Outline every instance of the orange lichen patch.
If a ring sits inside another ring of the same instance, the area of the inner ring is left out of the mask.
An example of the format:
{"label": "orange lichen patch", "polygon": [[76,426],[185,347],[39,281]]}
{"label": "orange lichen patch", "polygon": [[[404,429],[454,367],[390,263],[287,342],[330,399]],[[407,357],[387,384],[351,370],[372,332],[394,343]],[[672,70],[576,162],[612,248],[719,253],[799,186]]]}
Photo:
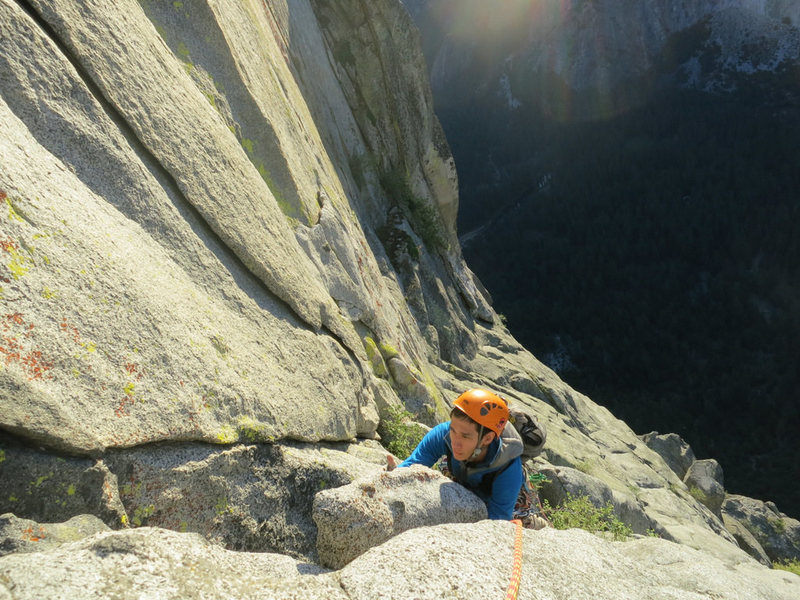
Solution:
{"label": "orange lichen patch", "polygon": [[120,399],[119,404],[114,411],[116,417],[128,416],[130,413],[130,407],[135,404],[135,400],[133,396],[125,395]]}
{"label": "orange lichen patch", "polygon": [[7,253],[11,253],[14,251],[18,251],[19,247],[18,243],[13,240],[9,239],[0,239],[0,248]]}
{"label": "orange lichen patch", "polygon": [[124,367],[127,373],[132,376],[137,380],[141,380],[144,374],[144,370],[135,363],[125,363]]}
{"label": "orange lichen patch", "polygon": [[82,348],[90,354],[95,352],[96,348],[94,342],[88,341],[82,341],[81,336],[77,328],[73,324],[69,323],[66,317],[64,317],[59,325],[60,330],[71,339],[74,343]]}
{"label": "orange lichen patch", "polygon": [[80,336],[78,330],[75,326],[68,323],[66,317],[62,319],[62,320],[59,326],[62,332],[63,332],[72,338],[72,339],[76,344],[80,344]]}
{"label": "orange lichen patch", "polygon": [[30,526],[22,532],[21,539],[28,541],[36,542],[41,541],[46,538],[46,532],[43,526],[39,526],[38,531],[35,530],[33,526]]}
{"label": "orange lichen patch", "polygon": [[0,320],[0,355],[7,366],[14,364],[19,365],[27,376],[28,380],[45,379],[52,379],[52,375],[45,375],[52,367],[52,363],[44,359],[43,354],[40,350],[29,347],[34,327],[33,323],[27,323],[20,312],[6,314]]}

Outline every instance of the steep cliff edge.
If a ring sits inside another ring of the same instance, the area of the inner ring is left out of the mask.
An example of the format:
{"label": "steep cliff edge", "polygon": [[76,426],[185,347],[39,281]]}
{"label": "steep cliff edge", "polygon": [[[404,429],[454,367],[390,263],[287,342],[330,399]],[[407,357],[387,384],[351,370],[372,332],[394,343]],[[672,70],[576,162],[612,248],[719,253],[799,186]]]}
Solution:
{"label": "steep cliff edge", "polygon": [[[724,467],[729,488],[745,495],[773,500],[788,514],[800,514],[799,448],[787,432],[800,428],[797,402],[795,303],[784,303],[782,289],[800,280],[800,254],[794,244],[793,220],[783,216],[797,209],[796,189],[800,184],[794,152],[800,128],[800,4],[783,0],[705,1],[661,0],[640,5],[603,0],[556,3],[539,0],[504,0],[502,12],[483,2],[468,0],[405,0],[418,22],[430,67],[436,108],[458,165],[460,194],[459,227],[466,260],[495,296],[495,309],[505,315],[518,340],[564,378],[641,433],[656,429],[679,432],[702,456],[714,456]],[[492,252],[498,240],[513,240],[499,252]]]}
{"label": "steep cliff edge", "polygon": [[675,473],[622,422],[565,384],[508,335],[461,257],[456,236],[457,185],[453,161],[433,112],[415,28],[399,2],[222,1],[0,1],[0,196],[0,336],[0,479],[3,483],[0,512],[40,520],[63,520],[80,513],[95,513],[113,528],[148,525],[201,534],[234,550],[268,550],[314,559],[314,532],[309,513],[314,492],[378,469],[383,453],[374,440],[380,419],[402,405],[428,425],[446,418],[448,403],[467,386],[486,385],[538,413],[551,431],[543,464],[601,490],[642,534],[651,529],[672,540],[739,561],[748,561],[716,516],[695,500]]}

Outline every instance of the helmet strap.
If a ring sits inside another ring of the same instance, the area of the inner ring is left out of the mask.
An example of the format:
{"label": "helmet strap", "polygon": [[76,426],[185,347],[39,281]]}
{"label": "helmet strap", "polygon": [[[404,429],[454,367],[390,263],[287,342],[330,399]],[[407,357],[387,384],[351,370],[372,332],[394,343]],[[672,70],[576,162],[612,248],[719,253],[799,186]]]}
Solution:
{"label": "helmet strap", "polygon": [[472,454],[472,457],[475,458],[481,453],[483,449],[481,446],[481,442],[483,437],[484,431],[484,426],[480,425],[478,444]]}

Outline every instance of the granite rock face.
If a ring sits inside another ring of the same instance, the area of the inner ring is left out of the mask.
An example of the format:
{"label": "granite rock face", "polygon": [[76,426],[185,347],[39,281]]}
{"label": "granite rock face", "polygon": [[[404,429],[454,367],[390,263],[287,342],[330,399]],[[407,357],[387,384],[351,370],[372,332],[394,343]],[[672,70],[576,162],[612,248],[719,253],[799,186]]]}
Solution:
{"label": "granite rock face", "polygon": [[[717,516],[693,498],[679,476],[624,423],[567,385],[514,339],[491,308],[489,297],[462,259],[455,228],[458,190],[452,158],[435,117],[416,33],[398,0],[329,3],[306,0],[184,1],[0,0],[0,485],[0,512],[47,525],[89,513],[114,530],[31,557],[18,551],[0,560],[0,595],[15,597],[99,597],[109,590],[135,598],[167,580],[177,596],[205,595],[299,597],[342,597],[343,587],[306,563],[318,560],[318,526],[312,518],[314,494],[378,473],[386,460],[375,434],[397,407],[428,427],[446,419],[450,404],[465,389],[483,385],[538,415],[550,434],[534,468],[554,468],[561,486],[611,499],[620,514],[673,540],[728,560],[741,554]],[[446,520],[434,512],[435,494],[420,507],[407,498],[393,504],[385,535]],[[47,570],[33,579],[31,565],[47,555]],[[186,586],[196,570],[208,574],[193,591]],[[431,480],[427,489],[456,490]]]}
{"label": "granite rock face", "polygon": [[195,533],[180,533],[158,528],[143,527],[135,530],[103,533],[44,552],[32,554],[15,554],[0,558],[0,592],[7,598],[18,600],[50,597],[96,599],[112,597],[126,599],[149,597],[196,598],[347,598],[334,579],[320,574],[319,568],[279,554],[233,552],[211,543]]}
{"label": "granite rock face", "polygon": [[104,460],[85,457],[63,457],[38,449],[27,447],[4,436],[0,436],[2,448],[0,467],[0,489],[4,490],[0,498],[0,513],[11,513],[40,522],[57,522],[66,521],[75,516],[88,513],[97,517],[109,527],[116,528],[121,526],[127,517],[125,509],[120,497],[118,479]]}
{"label": "granite rock face", "polygon": [[367,474],[381,470],[377,463],[384,460],[385,452],[366,442],[360,445],[336,444],[236,445],[228,448],[199,444],[149,446],[115,452],[108,459],[111,468],[119,474],[121,499],[126,509],[127,523],[132,526],[152,526],[200,533],[207,539],[229,549],[282,553],[309,560],[316,560],[317,530],[312,520],[312,501],[319,490],[339,487]]}

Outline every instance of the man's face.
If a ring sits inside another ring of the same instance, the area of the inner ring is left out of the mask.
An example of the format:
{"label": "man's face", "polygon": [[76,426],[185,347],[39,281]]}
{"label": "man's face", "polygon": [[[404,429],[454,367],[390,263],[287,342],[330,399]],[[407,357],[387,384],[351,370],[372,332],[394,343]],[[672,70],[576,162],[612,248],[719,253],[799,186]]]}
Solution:
{"label": "man's face", "polygon": [[450,425],[450,438],[454,459],[461,461],[465,461],[471,457],[479,442],[479,433],[476,426],[472,423],[466,420],[457,418],[452,418]]}

